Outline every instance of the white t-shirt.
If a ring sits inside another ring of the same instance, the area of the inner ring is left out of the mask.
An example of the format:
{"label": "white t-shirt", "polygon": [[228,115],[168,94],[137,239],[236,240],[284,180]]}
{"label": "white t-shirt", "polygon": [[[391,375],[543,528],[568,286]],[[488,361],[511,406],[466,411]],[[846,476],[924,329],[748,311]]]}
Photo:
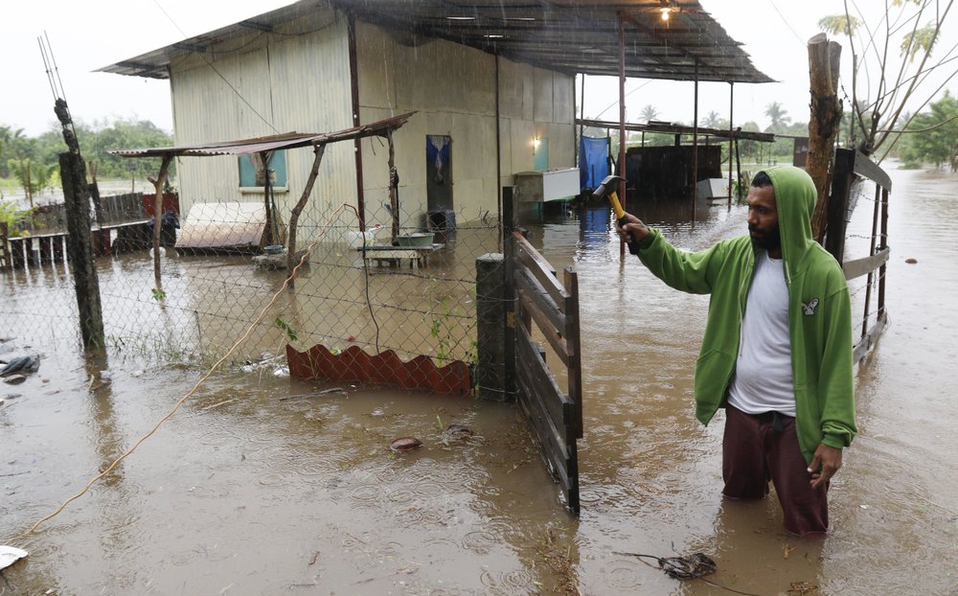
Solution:
{"label": "white t-shirt", "polygon": [[795,417],[795,404],[791,357],[790,335],[788,325],[788,293],[782,260],[769,258],[766,251],[761,251],[756,261],[756,271],[750,286],[742,324],[741,341],[736,367],[729,390],[729,404],[747,413],[756,414],[772,411]]}

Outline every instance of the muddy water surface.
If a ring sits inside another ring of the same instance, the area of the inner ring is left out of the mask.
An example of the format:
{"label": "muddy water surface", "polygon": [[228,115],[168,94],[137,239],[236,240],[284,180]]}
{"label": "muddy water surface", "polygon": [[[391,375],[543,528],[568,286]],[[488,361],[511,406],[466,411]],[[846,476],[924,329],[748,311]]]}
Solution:
{"label": "muddy water surface", "polygon": [[[888,302],[892,323],[875,352],[858,370],[857,402],[860,432],[830,490],[832,530],[824,540],[800,540],[785,534],[776,501],[733,503],[721,501],[720,452],[722,416],[705,429],[693,419],[691,373],[705,319],[708,299],[669,291],[628,255],[622,261],[604,209],[586,209],[533,228],[535,242],[557,268],[574,262],[580,275],[586,431],[579,450],[583,514],[570,518],[512,406],[464,399],[342,385],[343,392],[274,376],[272,367],[224,371],[202,385],[158,431],[87,492],[27,537],[22,532],[54,510],[154,426],[199,378],[198,372],[172,367],[146,372],[122,361],[85,362],[64,349],[47,351],[40,373],[18,386],[0,386],[0,543],[26,548],[31,556],[2,572],[0,594],[683,594],[928,594],[958,594],[958,446],[953,439],[958,319],[953,301],[958,285],[952,230],[958,218],[958,179],[948,174],[893,171]],[[743,208],[707,207],[691,226],[687,208],[633,207],[680,246],[695,249],[744,230]],[[698,551],[710,554],[719,566],[710,583],[677,581],[628,553],[670,556]],[[399,456],[388,449],[393,438],[412,435],[423,441],[423,448]],[[459,442],[441,433],[448,423],[466,423],[476,434]],[[113,370],[112,384],[90,383],[90,374]],[[870,225],[868,216],[856,229],[864,235]]]}

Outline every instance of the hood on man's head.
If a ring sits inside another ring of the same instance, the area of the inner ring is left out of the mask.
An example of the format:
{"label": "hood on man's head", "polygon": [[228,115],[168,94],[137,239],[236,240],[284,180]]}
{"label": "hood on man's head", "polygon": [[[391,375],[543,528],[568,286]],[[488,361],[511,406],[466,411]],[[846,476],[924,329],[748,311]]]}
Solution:
{"label": "hood on man's head", "polygon": [[811,178],[804,169],[792,166],[778,166],[764,170],[771,180],[774,190],[783,255],[786,262],[807,251],[814,242],[811,229],[811,221],[817,199],[817,191]]}

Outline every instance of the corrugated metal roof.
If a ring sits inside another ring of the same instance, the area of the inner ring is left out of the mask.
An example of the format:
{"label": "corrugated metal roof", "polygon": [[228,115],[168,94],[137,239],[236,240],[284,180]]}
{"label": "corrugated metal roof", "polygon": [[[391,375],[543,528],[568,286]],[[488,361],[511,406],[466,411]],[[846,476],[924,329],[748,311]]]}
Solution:
{"label": "corrugated metal roof", "polygon": [[207,156],[240,155],[317,145],[371,136],[387,136],[389,132],[403,126],[415,112],[411,112],[363,125],[330,133],[299,133],[293,132],[241,140],[193,145],[153,148],[120,149],[107,152],[122,157]]}
{"label": "corrugated metal roof", "polygon": [[[216,44],[257,30],[266,36],[278,26],[316,10],[333,6],[361,20],[382,26],[403,43],[417,45],[435,38],[445,39],[518,61],[561,72],[619,76],[619,17],[625,22],[625,69],[627,77],[657,79],[757,83],[774,81],[753,66],[747,54],[696,0],[481,0],[475,1],[422,0],[302,0],[288,6],[104,67],[100,71],[140,77],[168,78],[170,62],[194,52],[209,52]],[[669,20],[662,20],[662,10],[668,10]]]}

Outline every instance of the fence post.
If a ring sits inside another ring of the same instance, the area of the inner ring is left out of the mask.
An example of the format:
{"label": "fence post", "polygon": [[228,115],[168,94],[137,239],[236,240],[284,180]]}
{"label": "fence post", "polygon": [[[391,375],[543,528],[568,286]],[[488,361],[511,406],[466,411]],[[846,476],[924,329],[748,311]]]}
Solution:
{"label": "fence post", "polygon": [[85,166],[82,156],[69,152],[59,153],[59,160],[66,211],[67,226],[69,233],[67,239],[67,252],[74,276],[82,341],[86,349],[95,349],[104,347],[104,331],[97,273],[94,261],[88,188],[85,181]]}
{"label": "fence post", "polygon": [[504,252],[504,279],[502,299],[504,323],[504,341],[503,354],[504,358],[503,381],[503,386],[509,401],[515,401],[518,395],[515,323],[517,294],[514,275],[516,249],[513,234],[518,228],[518,199],[515,186],[507,186],[502,188],[502,218],[501,222]]}
{"label": "fence post", "polygon": [[476,262],[477,282],[476,290],[477,298],[477,364],[474,382],[480,398],[498,401],[509,401],[511,397],[506,390],[505,307],[503,299],[505,288],[505,277],[504,256],[500,253],[488,253],[477,258]]}
{"label": "fence post", "polygon": [[847,212],[854,174],[856,151],[852,149],[837,149],[835,155],[835,159],[832,179],[831,194],[827,206],[827,221],[824,242],[824,248],[835,257],[839,264],[843,264],[845,239],[847,224]]}

